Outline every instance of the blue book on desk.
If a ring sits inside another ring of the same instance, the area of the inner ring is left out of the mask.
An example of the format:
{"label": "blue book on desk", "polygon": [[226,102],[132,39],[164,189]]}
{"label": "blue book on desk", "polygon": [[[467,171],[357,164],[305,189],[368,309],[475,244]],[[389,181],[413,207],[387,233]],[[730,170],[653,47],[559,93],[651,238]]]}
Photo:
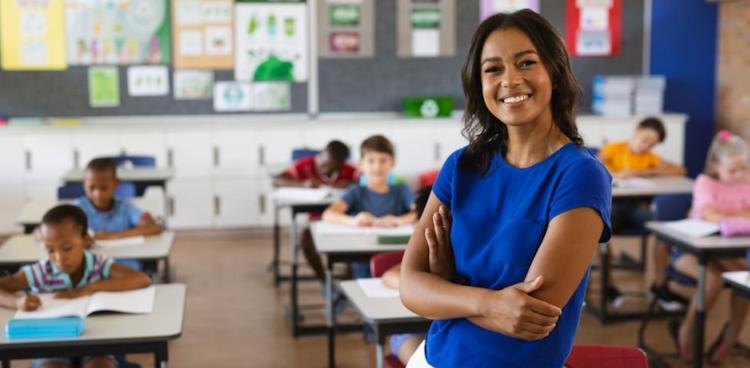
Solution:
{"label": "blue book on desk", "polygon": [[12,319],[7,322],[6,327],[6,335],[8,339],[22,339],[45,338],[75,337],[81,335],[85,328],[85,323],[83,318],[76,316],[70,316],[68,317],[29,319]]}

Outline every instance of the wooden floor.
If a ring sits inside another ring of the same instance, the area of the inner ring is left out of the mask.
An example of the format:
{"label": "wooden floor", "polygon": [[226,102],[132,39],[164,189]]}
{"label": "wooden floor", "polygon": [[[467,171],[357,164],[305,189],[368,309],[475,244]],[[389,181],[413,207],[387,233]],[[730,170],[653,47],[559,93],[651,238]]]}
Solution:
{"label": "wooden floor", "polygon": [[[324,336],[293,338],[284,312],[288,297],[288,284],[278,288],[273,286],[271,274],[266,270],[271,256],[270,235],[227,234],[204,236],[178,234],[172,257],[173,281],[188,284],[188,296],[183,336],[170,344],[170,367],[326,367],[326,340]],[[590,343],[635,346],[638,322],[619,322],[603,326],[588,313],[584,313],[576,340],[577,343]],[[373,367],[374,351],[363,342],[362,333],[351,333],[337,336],[337,367]],[[652,323],[648,333],[650,345],[670,355],[675,352],[666,328],[666,320]],[[714,340],[727,315],[727,291],[709,317],[707,344]],[[637,294],[643,291],[644,278],[638,273],[627,271],[615,271],[615,278],[623,290]],[[309,282],[301,286],[301,297],[304,303],[321,304],[322,298],[318,284]],[[749,367],[750,360],[736,353],[724,367]],[[148,355],[130,355],[130,360],[141,363],[145,367],[153,367],[153,358]],[[307,321],[323,322],[321,308],[315,308],[308,311]],[[637,295],[626,301],[631,307],[643,302]],[[636,244],[628,240],[617,239],[616,243],[628,248]],[[750,328],[746,328],[742,340],[750,346]],[[689,366],[671,359],[668,363],[676,367]],[[28,362],[17,362],[13,367],[28,367]],[[355,314],[349,311],[347,319]]]}

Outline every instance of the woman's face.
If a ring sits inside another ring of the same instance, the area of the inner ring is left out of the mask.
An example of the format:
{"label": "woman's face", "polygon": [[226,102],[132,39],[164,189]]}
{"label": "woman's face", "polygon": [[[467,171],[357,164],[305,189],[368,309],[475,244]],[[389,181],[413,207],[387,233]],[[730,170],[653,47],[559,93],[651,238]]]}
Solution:
{"label": "woman's face", "polygon": [[489,111],[497,118],[509,126],[518,126],[537,121],[541,118],[551,119],[551,113],[550,104],[552,89],[550,77],[536,49],[530,39],[522,32],[515,28],[496,31],[490,34],[485,42],[481,55],[480,65],[483,99]]}

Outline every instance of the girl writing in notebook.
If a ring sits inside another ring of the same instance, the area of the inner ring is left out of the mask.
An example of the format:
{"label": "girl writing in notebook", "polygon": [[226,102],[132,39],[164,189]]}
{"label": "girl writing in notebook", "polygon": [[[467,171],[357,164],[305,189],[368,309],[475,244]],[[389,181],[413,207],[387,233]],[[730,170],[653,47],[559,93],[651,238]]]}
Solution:
{"label": "girl writing in notebook", "polygon": [[[48,257],[32,265],[23,266],[17,273],[0,279],[0,306],[8,308],[30,311],[44,307],[37,296],[19,292],[48,293],[56,293],[56,298],[71,299],[92,294],[98,291],[124,291],[148,287],[151,282],[146,274],[115,263],[110,259],[102,255],[93,253],[87,250],[91,240],[87,233],[88,226],[86,214],[78,207],[66,204],[55,207],[47,212],[43,217],[39,233]],[[46,358],[34,360],[31,367],[55,368],[59,367],[73,368],[73,361],[68,358]],[[117,364],[113,356],[98,356],[82,358],[84,368],[105,367],[116,368]]]}
{"label": "girl writing in notebook", "polygon": [[[425,210],[408,245],[401,268],[400,296],[405,305],[417,314],[433,319],[425,340],[409,361],[409,367],[561,367],[571,351],[582,307],[590,261],[598,243],[608,241],[611,204],[611,177],[602,164],[584,147],[574,119],[580,88],[574,76],[564,42],[547,20],[529,9],[509,14],[498,14],[486,19],[475,32],[462,74],[465,97],[464,130],[470,145],[453,153],[442,167]],[[430,242],[449,238],[455,267],[454,275],[447,278],[431,273],[429,256]]]}
{"label": "girl writing in notebook", "polygon": [[[689,217],[719,223],[727,219],[746,218],[750,219],[750,151],[744,139],[724,129],[716,135],[710,147],[704,173],[697,177],[693,191],[693,201]],[[732,292],[730,307],[730,319],[723,327],[720,334],[709,349],[709,362],[718,363],[724,361],[740,335],[750,304],[747,299]],[[747,263],[744,257],[734,259],[721,259],[709,262],[706,269],[705,302],[705,311],[708,312],[717,300],[723,287],[722,273],[729,271],[747,270]],[[696,298],[694,295],[683,322],[673,321],[668,325],[675,342],[679,353],[686,360],[692,359],[692,339],[696,314]],[[698,259],[694,256],[673,251],[671,257],[677,270],[693,277],[698,278]]]}

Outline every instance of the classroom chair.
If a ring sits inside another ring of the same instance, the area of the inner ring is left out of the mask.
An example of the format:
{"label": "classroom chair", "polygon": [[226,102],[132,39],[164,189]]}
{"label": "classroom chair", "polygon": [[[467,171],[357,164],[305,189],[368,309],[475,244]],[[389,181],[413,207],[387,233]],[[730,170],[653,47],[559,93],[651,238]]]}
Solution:
{"label": "classroom chair", "polygon": [[154,156],[138,155],[127,155],[123,154],[118,156],[108,157],[108,158],[113,160],[118,167],[124,165],[130,164],[134,167],[156,167],[156,160]]}
{"label": "classroom chair", "polygon": [[439,170],[429,170],[419,175],[418,179],[419,185],[419,190],[420,190],[428,186],[429,186],[433,185],[439,173]]}
{"label": "classroom chair", "polygon": [[304,158],[317,155],[317,154],[321,152],[318,150],[306,148],[297,148],[292,150],[291,158],[292,162],[295,162],[303,158]]}
{"label": "classroom chair", "polygon": [[[86,195],[82,183],[66,183],[57,189],[57,199],[75,199]],[[121,182],[114,192],[115,196],[119,198],[132,198],[136,196],[136,186],[131,182]]]}
{"label": "classroom chair", "polygon": [[614,368],[648,368],[648,358],[645,352],[637,348],[599,345],[574,345],[571,353],[565,363],[564,367],[571,368],[597,368],[601,367]]}
{"label": "classroom chair", "polygon": [[[401,263],[405,251],[396,251],[392,252],[381,253],[372,257],[370,261],[371,277],[380,277],[389,269],[396,265]],[[399,359],[399,358],[391,354],[385,357],[385,366],[389,368],[404,368],[404,366]]]}

